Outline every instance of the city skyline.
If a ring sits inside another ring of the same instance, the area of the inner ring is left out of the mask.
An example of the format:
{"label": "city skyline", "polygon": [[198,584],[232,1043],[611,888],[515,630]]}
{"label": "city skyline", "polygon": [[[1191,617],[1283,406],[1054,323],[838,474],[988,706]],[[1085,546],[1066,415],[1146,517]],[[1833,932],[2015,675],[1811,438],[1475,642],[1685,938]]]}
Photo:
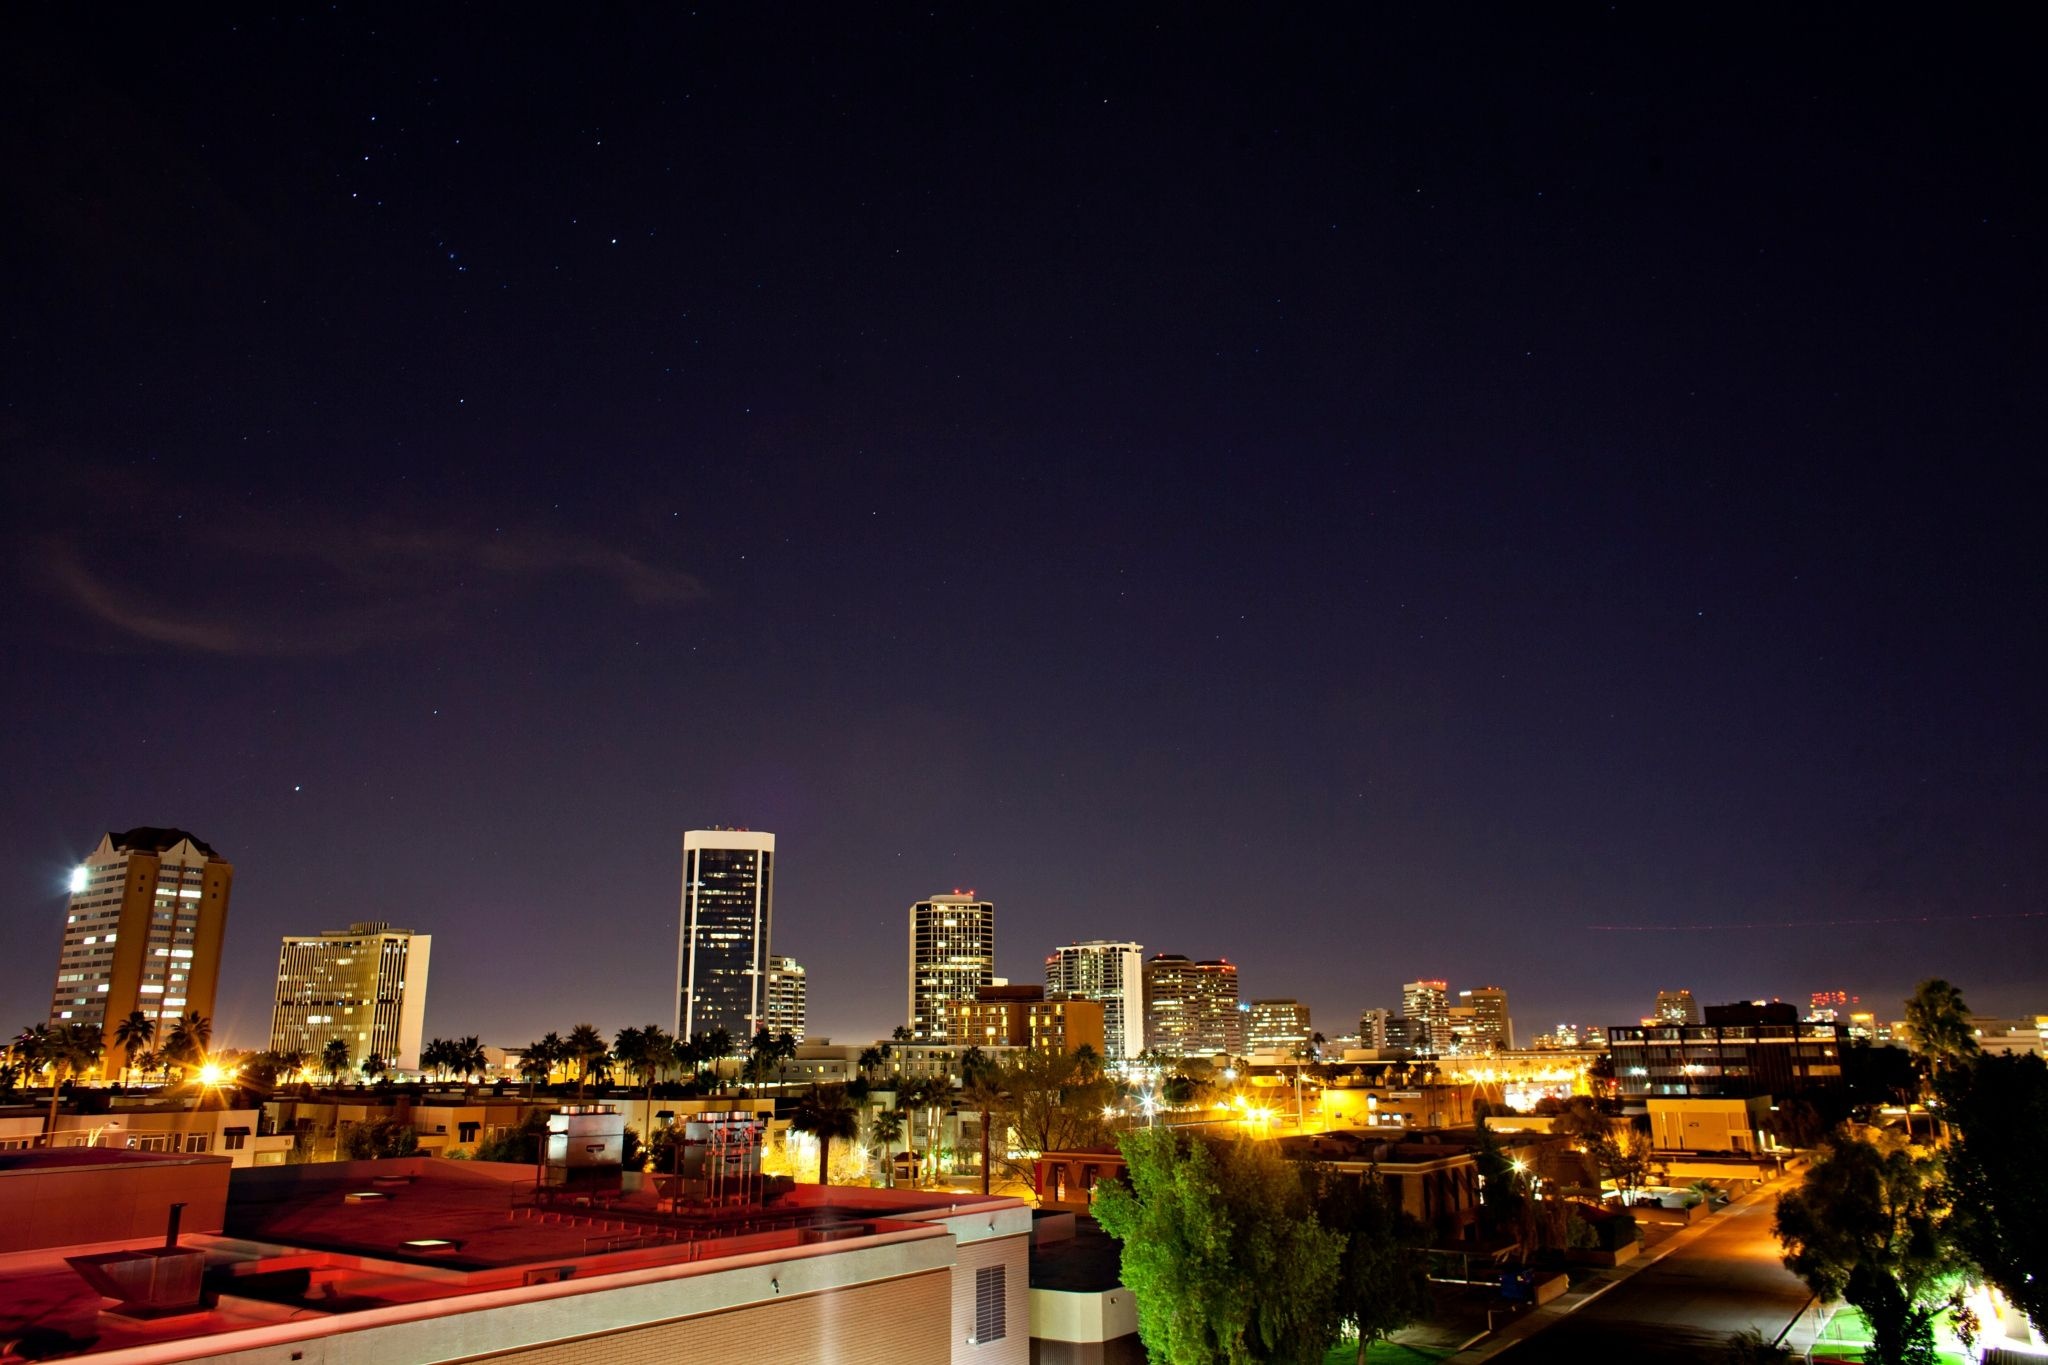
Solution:
{"label": "city skyline", "polygon": [[1028,982],[1055,945],[1107,936],[1241,967],[1242,998],[1298,997],[1318,1020],[1352,1020],[1418,977],[1503,987],[1524,1030],[1643,1017],[1641,981],[1682,977],[1702,1003],[1840,987],[1886,1002],[1938,970],[1988,1012],[2018,1013],[2048,995],[2048,703],[2048,568],[2036,522],[2043,192],[2023,168],[2041,116],[2003,17],[1935,27],[1872,15],[1851,56],[1831,15],[1505,10],[1474,26],[1432,11],[1046,14],[668,11],[472,25],[439,11],[250,17],[160,7],[122,18],[48,6],[11,15],[0,58],[10,181],[0,251],[17,263],[0,350],[0,444],[16,499],[0,706],[13,721],[0,791],[0,1004],[17,1026],[46,1016],[67,878],[101,832],[153,823],[200,831],[239,869],[214,1015],[222,1041],[260,1041],[282,935],[377,916],[436,937],[428,1031],[509,1040],[587,1018],[609,1029],[673,1018],[678,830],[744,824],[783,839],[773,949],[804,963],[811,1032],[872,1038],[900,1012],[903,907],[935,887],[974,886],[1004,908],[998,975]]}

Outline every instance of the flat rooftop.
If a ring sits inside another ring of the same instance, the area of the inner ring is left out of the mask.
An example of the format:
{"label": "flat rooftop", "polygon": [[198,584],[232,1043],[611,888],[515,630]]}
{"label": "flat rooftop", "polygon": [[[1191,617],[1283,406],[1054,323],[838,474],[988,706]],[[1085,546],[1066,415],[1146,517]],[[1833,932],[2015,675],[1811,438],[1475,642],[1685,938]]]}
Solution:
{"label": "flat rooftop", "polygon": [[[842,1244],[947,1235],[933,1220],[1019,1205],[1018,1200],[939,1191],[797,1185],[774,1202],[687,1214],[664,1213],[651,1189],[601,1204],[536,1202],[531,1168],[417,1158],[370,1164],[287,1167],[275,1179],[233,1181],[222,1235],[185,1235],[180,1245],[206,1252],[205,1310],[148,1320],[123,1318],[65,1262],[66,1255],[160,1245],[160,1238],[0,1255],[0,1342],[28,1334],[42,1358],[95,1353],[565,1281],[671,1268],[678,1276],[714,1272],[750,1256],[814,1256]],[[52,1153],[8,1153],[4,1162],[54,1158],[53,1164],[103,1164],[128,1152]]]}
{"label": "flat rooftop", "polygon": [[1072,1235],[1044,1241],[1035,1239],[1030,1251],[1029,1278],[1030,1288],[1082,1293],[1102,1293],[1118,1288],[1121,1282],[1121,1244],[1104,1232],[1094,1219],[1075,1215]]}

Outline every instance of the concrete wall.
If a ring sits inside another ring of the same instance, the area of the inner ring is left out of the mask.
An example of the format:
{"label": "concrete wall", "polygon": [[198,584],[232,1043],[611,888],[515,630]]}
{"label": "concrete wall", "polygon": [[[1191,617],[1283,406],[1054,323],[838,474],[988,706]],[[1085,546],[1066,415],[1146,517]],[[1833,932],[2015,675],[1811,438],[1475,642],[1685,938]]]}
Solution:
{"label": "concrete wall", "polygon": [[103,1242],[157,1239],[163,1236],[171,1203],[186,1203],[181,1226],[185,1232],[217,1232],[222,1228],[231,1164],[225,1157],[198,1156],[154,1158],[124,1154],[113,1161],[0,1169],[0,1253]]}

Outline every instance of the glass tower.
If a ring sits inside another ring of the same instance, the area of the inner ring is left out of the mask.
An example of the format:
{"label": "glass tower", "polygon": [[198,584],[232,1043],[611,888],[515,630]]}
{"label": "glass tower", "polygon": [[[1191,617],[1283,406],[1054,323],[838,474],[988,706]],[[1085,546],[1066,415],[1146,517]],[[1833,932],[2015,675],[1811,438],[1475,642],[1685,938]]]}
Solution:
{"label": "glass tower", "polygon": [[687,830],[684,842],[677,990],[678,1000],[676,1031],[679,1038],[693,1037],[721,1028],[740,1046],[766,1023],[775,835],[742,830]]}

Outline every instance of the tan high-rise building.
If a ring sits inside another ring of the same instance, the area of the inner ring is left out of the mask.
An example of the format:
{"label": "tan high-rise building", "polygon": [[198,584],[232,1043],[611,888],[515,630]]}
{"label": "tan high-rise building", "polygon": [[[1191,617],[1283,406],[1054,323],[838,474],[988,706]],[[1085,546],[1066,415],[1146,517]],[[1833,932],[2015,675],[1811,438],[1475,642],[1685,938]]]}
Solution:
{"label": "tan high-rise building", "polygon": [[1459,991],[1459,1005],[1452,1010],[1455,1019],[1460,1010],[1466,1011],[1464,1032],[1459,1036],[1460,1051],[1470,1053],[1491,1053],[1514,1048],[1513,1031],[1504,989],[1494,986]]}
{"label": "tan high-rise building", "polygon": [[1674,990],[1660,990],[1657,994],[1652,1018],[1651,1022],[1662,1025],[1699,1025],[1701,1021],[1700,1009],[1690,989]]}
{"label": "tan high-rise building", "polygon": [[1147,1046],[1174,1056],[1240,1055],[1246,1050],[1245,1023],[1239,1007],[1236,965],[1222,959],[1194,962],[1179,954],[1158,954],[1145,963],[1145,1031]]}
{"label": "tan high-rise building", "polygon": [[1447,981],[1426,979],[1408,983],[1403,986],[1403,1011],[1409,1022],[1409,1045],[1425,1055],[1440,1056],[1450,1051],[1452,1039]]}
{"label": "tan high-rise building", "polygon": [[381,922],[358,922],[345,930],[285,937],[281,949],[269,1046],[273,1052],[298,1052],[315,1064],[328,1044],[337,1037],[348,1044],[352,1064],[358,1066],[373,1053],[397,1070],[417,1070],[421,1048],[431,937]]}
{"label": "tan high-rise building", "polygon": [[1252,1001],[1249,1012],[1248,1051],[1256,1053],[1260,1052],[1290,1054],[1308,1042],[1312,1032],[1309,1007],[1294,999],[1268,999]]}
{"label": "tan high-rise building", "polygon": [[105,834],[96,849],[73,871],[49,1022],[100,1026],[105,1042],[103,1069],[111,1075],[129,1063],[114,1037],[118,1024],[137,1011],[157,1026],[152,1047],[162,1048],[176,1022],[190,1011],[212,1019],[233,867],[196,836],[175,828],[142,827]]}
{"label": "tan high-rise building", "polygon": [[908,1022],[915,1043],[944,1043],[948,1036],[947,1002],[971,1002],[993,982],[994,940],[994,906],[971,891],[934,895],[910,908]]}
{"label": "tan high-rise building", "polygon": [[805,1041],[807,1017],[807,970],[791,957],[776,955],[769,958],[764,1026],[775,1036],[788,1032],[799,1043]]}

